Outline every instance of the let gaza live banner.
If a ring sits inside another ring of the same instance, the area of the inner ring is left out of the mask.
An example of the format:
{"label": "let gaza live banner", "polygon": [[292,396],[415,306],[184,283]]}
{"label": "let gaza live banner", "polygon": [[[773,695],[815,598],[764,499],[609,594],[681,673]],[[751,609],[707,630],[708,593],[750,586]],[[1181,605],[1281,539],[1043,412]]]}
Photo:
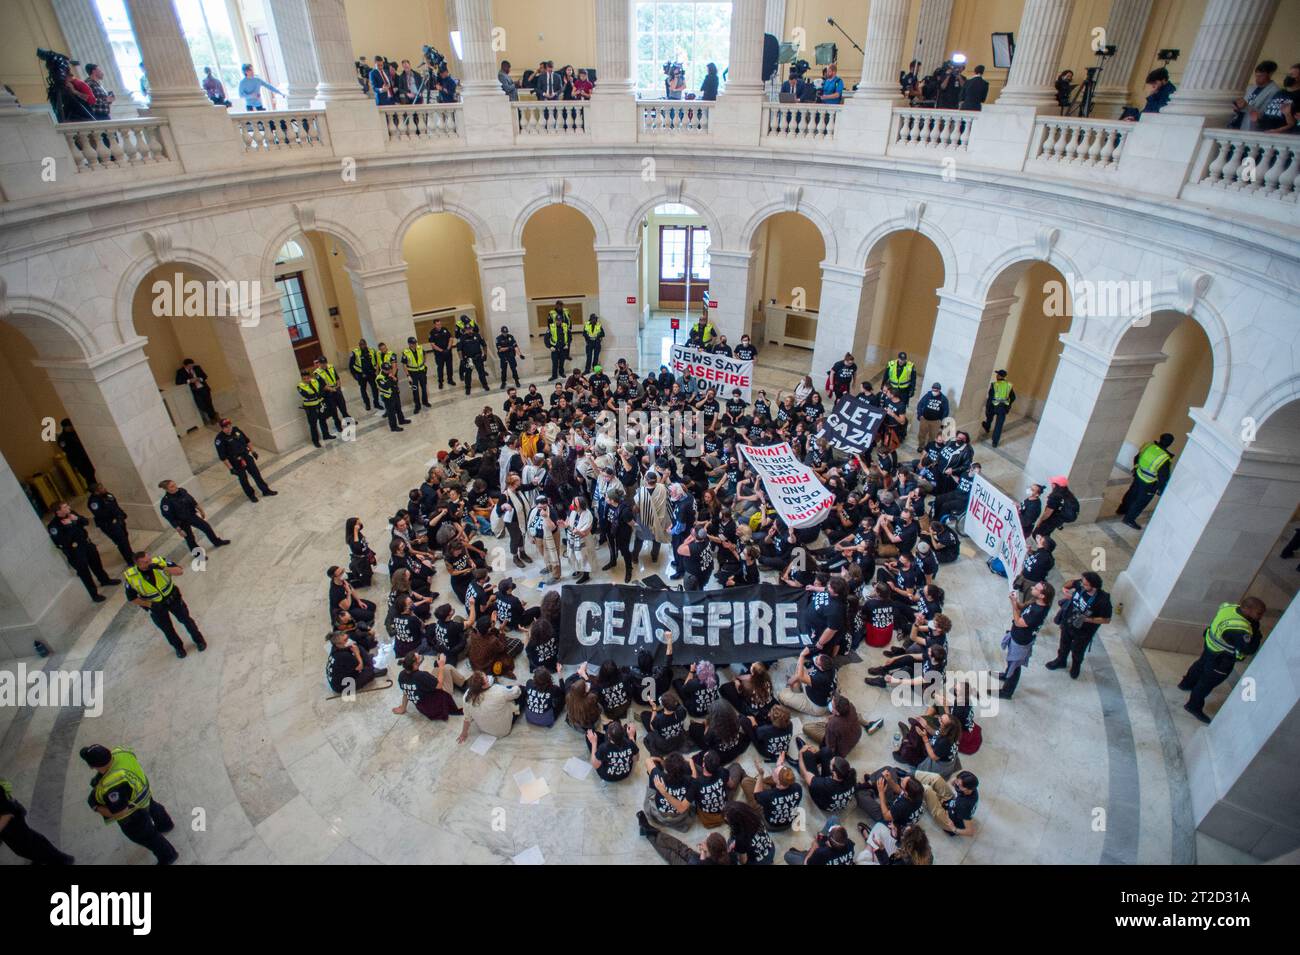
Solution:
{"label": "let gaza live banner", "polygon": [[832,447],[847,454],[862,454],[872,446],[884,419],[884,413],[859,396],[845,395],[838,400],[829,414],[825,415],[817,433],[818,438],[826,438]]}
{"label": "let gaza live banner", "polygon": [[733,388],[739,388],[742,396],[746,401],[750,400],[753,380],[754,360],[743,360],[720,354],[706,352],[682,345],[673,345],[671,370],[677,374],[687,374],[717,389],[720,396],[730,397]]}
{"label": "let gaza live banner", "polygon": [[610,660],[622,665],[635,664],[638,651],[649,648],[661,662],[666,654],[665,630],[672,632],[674,658],[684,664],[705,659],[718,663],[740,663],[797,656],[804,647],[802,622],[812,594],[802,589],[763,583],[714,591],[649,590],[632,585],[604,584],[566,585],[561,590],[560,662],[570,665],[586,662],[597,664]]}
{"label": "let gaza live banner", "polygon": [[761,478],[766,496],[788,527],[796,528],[814,526],[824,521],[834,504],[834,497],[813,471],[797,459],[787,442],[766,446],[741,446],[740,450]]}
{"label": "let gaza live banner", "polygon": [[1013,501],[978,474],[973,483],[965,517],[964,532],[986,553],[1001,560],[1010,586],[1014,590],[1013,580],[1021,573],[1028,549],[1020,523],[1018,507]]}

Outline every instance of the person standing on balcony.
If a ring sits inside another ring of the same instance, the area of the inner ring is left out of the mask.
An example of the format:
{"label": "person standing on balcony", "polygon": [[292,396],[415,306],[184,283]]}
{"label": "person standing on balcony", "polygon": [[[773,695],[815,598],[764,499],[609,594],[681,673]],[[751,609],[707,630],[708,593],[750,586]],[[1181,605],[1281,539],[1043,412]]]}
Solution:
{"label": "person standing on balcony", "polygon": [[716,101],[718,93],[719,81],[719,76],[717,67],[715,63],[709,62],[706,68],[706,75],[702,82],[700,90],[700,99],[706,101]]}
{"label": "person standing on balcony", "polygon": [[1234,103],[1234,117],[1229,123],[1229,128],[1237,128],[1243,131],[1255,131],[1259,129],[1258,122],[1260,113],[1272,97],[1278,92],[1279,88],[1272,78],[1277,69],[1277,63],[1270,60],[1260,62],[1255,69],[1253,82]]}
{"label": "person standing on balcony", "polygon": [[965,79],[962,73],[965,64],[953,64],[939,82],[938,90],[936,96],[936,108],[954,110],[958,108],[961,100]]}
{"label": "person standing on balcony", "polygon": [[[273,94],[283,96],[283,93],[254,74],[254,70],[252,64],[244,64],[242,68],[243,78],[238,85],[238,95],[243,99],[245,111],[266,111],[262,101],[261,90],[265,89]],[[271,104],[274,108],[274,100]]]}
{"label": "person standing on balcony", "polygon": [[94,97],[94,102],[91,106],[91,110],[97,120],[108,121],[111,117],[111,107],[116,95],[104,88],[102,84],[104,73],[98,65],[91,63],[85,66],[87,84]]}
{"label": "person standing on balcony", "polygon": [[843,105],[844,84],[842,79],[837,76],[837,64],[833,63],[827,67],[821,90],[820,98],[823,105]]}
{"label": "person standing on balcony", "polygon": [[448,104],[458,102],[458,83],[450,74],[445,61],[439,68],[437,82],[437,103]]}
{"label": "person standing on balcony", "polygon": [[211,67],[204,67],[205,77],[202,83],[202,87],[209,100],[215,105],[229,108],[232,104],[228,98],[223,84],[213,73]]}
{"label": "person standing on balcony", "polygon": [[984,79],[985,65],[977,65],[974,69],[974,76],[966,82],[961,93],[960,110],[981,111],[989,91],[989,83]]}
{"label": "person standing on balcony", "polygon": [[506,94],[509,101],[514,102],[518,102],[518,89],[516,83],[510,75],[511,67],[511,63],[507,60],[503,60],[497,78],[503,92]]}
{"label": "person standing on balcony", "polygon": [[573,98],[579,100],[590,100],[594,87],[586,70],[579,69],[572,85]]}
{"label": "person standing on balcony", "polygon": [[370,84],[375,96],[375,102],[377,106],[393,105],[396,101],[395,94],[395,76],[390,65],[382,55],[376,54],[374,58],[374,63],[369,75]]}

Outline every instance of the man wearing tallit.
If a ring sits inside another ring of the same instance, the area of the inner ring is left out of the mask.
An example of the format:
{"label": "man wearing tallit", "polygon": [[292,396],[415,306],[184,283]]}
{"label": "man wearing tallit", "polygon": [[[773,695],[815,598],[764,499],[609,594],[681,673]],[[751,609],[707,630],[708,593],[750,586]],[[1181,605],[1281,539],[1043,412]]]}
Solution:
{"label": "man wearing tallit", "polygon": [[667,485],[655,468],[649,468],[645,473],[634,498],[634,513],[636,521],[636,536],[632,551],[634,560],[639,557],[643,544],[650,543],[650,559],[653,564],[659,560],[661,544],[671,542],[671,523]]}

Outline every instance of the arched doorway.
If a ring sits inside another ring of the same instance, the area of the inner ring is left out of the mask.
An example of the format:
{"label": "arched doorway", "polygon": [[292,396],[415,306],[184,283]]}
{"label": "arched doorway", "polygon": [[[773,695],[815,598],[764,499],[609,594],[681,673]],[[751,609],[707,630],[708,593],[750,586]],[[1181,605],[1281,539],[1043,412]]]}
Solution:
{"label": "arched doorway", "polygon": [[[709,299],[711,272],[709,251],[713,237],[706,219],[690,206],[682,203],[663,203],[653,208],[641,222],[637,266],[638,279],[637,292],[640,333],[640,352],[645,371],[669,361],[672,343],[686,341],[689,327],[707,306]],[[678,328],[671,327],[675,319]]]}
{"label": "arched doorway", "polygon": [[522,231],[523,267],[528,319],[527,340],[523,334],[515,333],[530,357],[536,360],[535,370],[550,369],[550,361],[543,340],[548,314],[558,299],[568,309],[572,327],[569,367],[581,366],[583,351],[581,327],[586,316],[598,312],[600,291],[595,243],[596,231],[590,220],[579,209],[563,204],[550,204],[537,209],[528,219]]}
{"label": "arched doorway", "polygon": [[904,351],[917,368],[918,379],[924,375],[939,304],[938,292],[947,280],[941,251],[931,239],[919,231],[905,230],[887,234],[868,251],[852,349],[865,374],[880,380],[886,364]]}
{"label": "arched doorway", "polygon": [[826,256],[826,243],[820,229],[809,217],[797,212],[787,211],[771,214],[755,229],[750,244],[752,255],[747,301],[755,306],[749,317],[753,340],[761,346],[780,346],[765,349],[765,361],[778,363],[795,371],[807,372],[818,337],[818,325],[822,295],[822,264]]}

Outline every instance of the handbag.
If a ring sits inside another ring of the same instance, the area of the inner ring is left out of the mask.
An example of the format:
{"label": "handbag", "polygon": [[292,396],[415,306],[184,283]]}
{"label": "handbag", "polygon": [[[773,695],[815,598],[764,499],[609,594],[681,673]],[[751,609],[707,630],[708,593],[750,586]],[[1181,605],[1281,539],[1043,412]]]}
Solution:
{"label": "handbag", "polygon": [[970,730],[964,730],[959,740],[958,749],[959,753],[963,755],[972,755],[978,752],[982,744],[982,731],[979,724],[975,723]]}

